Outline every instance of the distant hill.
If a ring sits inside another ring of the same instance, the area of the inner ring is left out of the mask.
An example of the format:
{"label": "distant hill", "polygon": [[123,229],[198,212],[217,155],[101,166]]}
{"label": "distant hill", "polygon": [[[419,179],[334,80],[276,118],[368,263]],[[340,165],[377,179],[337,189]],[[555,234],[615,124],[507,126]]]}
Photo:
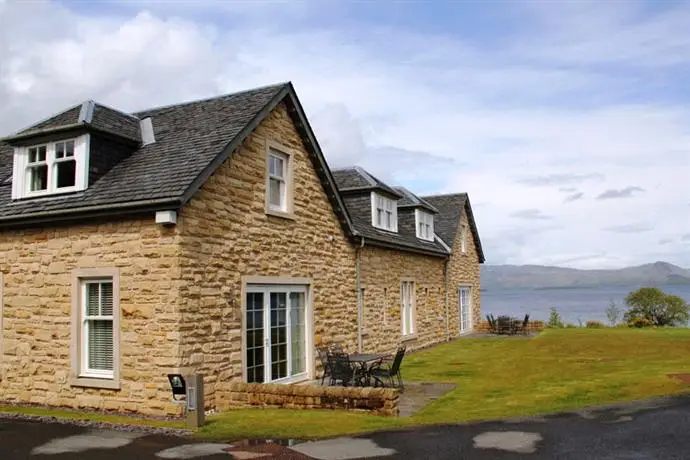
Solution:
{"label": "distant hill", "polygon": [[690,284],[690,271],[666,262],[658,262],[639,266],[619,269],[597,270],[587,270],[548,266],[530,265],[481,265],[481,283],[482,289],[530,288],[534,289],[555,288],[567,288],[617,286]]}

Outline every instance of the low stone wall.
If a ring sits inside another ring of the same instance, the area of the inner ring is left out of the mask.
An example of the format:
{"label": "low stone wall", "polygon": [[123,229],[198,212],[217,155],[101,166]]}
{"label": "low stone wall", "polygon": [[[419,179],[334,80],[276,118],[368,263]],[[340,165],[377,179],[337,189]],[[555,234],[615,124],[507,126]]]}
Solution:
{"label": "low stone wall", "polygon": [[[529,332],[540,332],[545,329],[545,325],[544,321],[534,320],[529,320],[527,328]],[[475,325],[474,330],[477,332],[489,332],[490,330],[489,324],[487,320],[483,320],[477,325]]]}
{"label": "low stone wall", "polygon": [[229,382],[216,384],[216,409],[220,411],[234,408],[256,406],[301,409],[336,409],[368,411],[377,415],[398,416],[399,390],[387,388],[341,387],[326,387],[306,385],[261,384],[236,382]]}

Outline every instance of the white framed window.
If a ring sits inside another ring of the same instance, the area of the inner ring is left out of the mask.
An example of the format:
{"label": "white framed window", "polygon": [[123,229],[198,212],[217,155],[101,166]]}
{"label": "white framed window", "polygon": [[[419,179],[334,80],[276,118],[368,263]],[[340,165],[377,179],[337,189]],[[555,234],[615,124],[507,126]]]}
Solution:
{"label": "white framed window", "polygon": [[266,187],[265,210],[267,214],[285,218],[294,219],[293,210],[293,204],[292,163],[295,151],[291,150],[272,141],[266,140]]}
{"label": "white framed window", "polygon": [[115,389],[119,388],[119,330],[120,326],[119,285],[119,269],[105,269],[77,269],[73,273],[72,342],[72,385],[80,386]]}
{"label": "white framed window", "polygon": [[287,203],[287,174],[288,156],[271,149],[268,159],[268,171],[269,179],[268,198],[269,208],[285,212]]}
{"label": "white framed window", "polygon": [[417,208],[415,211],[416,233],[417,238],[429,241],[434,241],[434,219],[432,214],[423,211]]}
{"label": "white framed window", "polygon": [[244,346],[245,350],[244,372],[247,383],[291,383],[306,379],[310,370],[308,349],[310,342],[309,336],[311,329],[308,293],[308,285],[277,285],[247,284],[245,290]]}
{"label": "white framed window", "polygon": [[467,249],[467,225],[462,223],[461,227],[461,231],[460,240],[461,238],[460,244],[461,248],[460,248],[462,253],[466,253]]}
{"label": "white framed window", "polygon": [[372,209],[372,224],[374,227],[389,231],[396,232],[398,231],[397,213],[397,204],[395,200],[381,195],[373,191],[371,195]]}
{"label": "white framed window", "polygon": [[84,135],[77,138],[15,148],[12,183],[12,198],[16,199],[77,191],[86,189],[88,184],[88,161],[89,135]]}
{"label": "white framed window", "polygon": [[415,334],[416,330],[415,291],[415,285],[414,281],[401,281],[401,332],[403,336],[409,336]]}
{"label": "white framed window", "polygon": [[462,333],[470,331],[472,327],[471,320],[471,287],[464,286],[459,288],[459,315],[460,323],[459,327],[460,333]]}

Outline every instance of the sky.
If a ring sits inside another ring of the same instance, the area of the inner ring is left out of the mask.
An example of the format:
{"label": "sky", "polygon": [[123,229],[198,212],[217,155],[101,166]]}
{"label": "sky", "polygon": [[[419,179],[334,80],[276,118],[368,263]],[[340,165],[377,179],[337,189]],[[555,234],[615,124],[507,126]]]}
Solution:
{"label": "sky", "polygon": [[292,81],[331,168],[358,164],[392,185],[402,185],[419,194],[468,192],[488,264],[542,264],[584,268],[612,268],[662,261],[690,267],[690,1],[571,1],[337,2],[328,0],[227,2],[199,1],[52,2],[0,0],[0,135],[5,135],[89,98],[128,111],[224,94],[278,82]]}

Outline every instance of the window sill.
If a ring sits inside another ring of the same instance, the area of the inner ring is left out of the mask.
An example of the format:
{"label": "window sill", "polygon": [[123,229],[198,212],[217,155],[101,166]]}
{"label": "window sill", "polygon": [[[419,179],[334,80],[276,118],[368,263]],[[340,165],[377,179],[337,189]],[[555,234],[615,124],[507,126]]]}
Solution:
{"label": "window sill", "polygon": [[70,386],[77,387],[81,387],[96,388],[118,390],[120,389],[120,385],[119,380],[112,378],[104,378],[82,377],[73,377],[70,381]]}
{"label": "window sill", "polygon": [[281,211],[272,209],[266,209],[266,214],[271,216],[292,220],[296,220],[296,217],[294,213]]}
{"label": "window sill", "polygon": [[402,336],[401,341],[403,342],[407,342],[417,340],[417,336],[416,333],[411,334]]}

